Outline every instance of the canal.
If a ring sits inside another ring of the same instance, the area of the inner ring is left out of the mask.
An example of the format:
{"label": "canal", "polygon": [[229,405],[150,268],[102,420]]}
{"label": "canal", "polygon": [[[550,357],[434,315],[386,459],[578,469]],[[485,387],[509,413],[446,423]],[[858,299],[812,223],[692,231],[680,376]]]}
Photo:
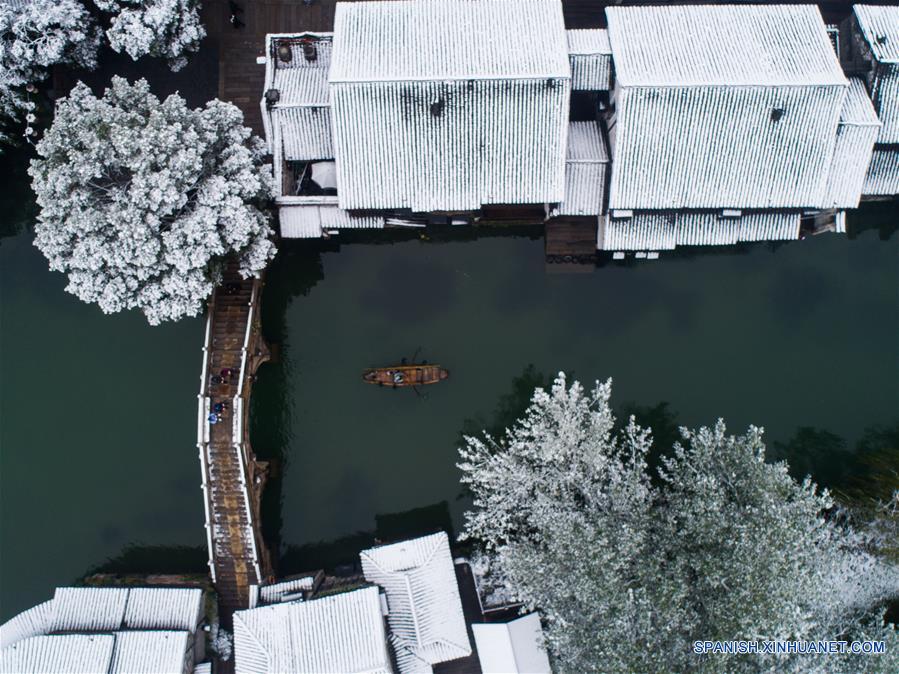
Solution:
{"label": "canal", "polygon": [[[899,419],[899,261],[894,209],[876,204],[853,217],[854,237],[830,235],[774,247],[763,244],[727,251],[710,250],[633,265],[609,264],[586,274],[546,274],[539,232],[510,231],[501,236],[408,238],[335,244],[286,243],[267,276],[263,331],[279,348],[279,361],[262,367],[255,389],[252,420],[253,447],[263,458],[275,458],[279,474],[266,496],[266,533],[280,547],[282,573],[351,559],[357,542],[448,522],[458,530],[465,501],[458,483],[455,448],[463,430],[502,425],[520,408],[527,387],[563,368],[583,381],[613,377],[615,407],[635,406],[666,425],[711,423],[720,415],[738,432],[751,422],[765,426],[776,449],[831,483],[845,478],[856,443],[875,427],[895,427]],[[65,293],[63,276],[50,271],[32,244],[27,184],[6,181],[0,252],[0,621],[50,596],[54,586],[69,583],[98,568],[116,571],[202,571],[205,555],[199,469],[194,442],[203,319],[152,328],[136,313],[108,316]],[[450,368],[450,380],[422,391],[378,389],[360,382],[361,369],[417,355]]]}
{"label": "canal", "polygon": [[[633,265],[610,264],[587,274],[546,274],[542,239],[525,236],[484,237],[465,241],[406,240],[386,245],[350,243],[324,250],[319,244],[288,243],[269,274],[263,317],[267,338],[280,344],[280,361],[261,370],[255,392],[252,439],[257,453],[282,459],[282,480],[269,496],[266,519],[269,538],[281,544],[283,573],[344,560],[359,542],[451,522],[458,530],[466,503],[459,486],[455,452],[462,430],[503,426],[523,404],[527,386],[563,370],[586,382],[612,377],[615,408],[641,410],[644,419],[663,422],[669,439],[676,424],[710,424],[722,416],[736,432],[752,424],[765,426],[774,456],[790,458],[800,475],[810,471],[821,481],[839,488],[855,468],[852,451],[863,437],[867,448],[895,437],[899,413],[899,261],[895,226],[896,211],[875,204],[853,219],[855,236],[824,235],[803,241],[670,256]],[[363,368],[394,363],[417,354],[450,369],[450,380],[420,391],[378,389],[359,380]],[[433,505],[406,518],[384,517]]]}

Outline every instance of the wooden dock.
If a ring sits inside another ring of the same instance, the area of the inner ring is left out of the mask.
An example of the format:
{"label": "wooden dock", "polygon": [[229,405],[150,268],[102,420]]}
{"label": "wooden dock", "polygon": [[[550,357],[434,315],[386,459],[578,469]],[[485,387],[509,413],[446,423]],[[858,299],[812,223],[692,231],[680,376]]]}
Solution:
{"label": "wooden dock", "polygon": [[[259,584],[272,573],[270,556],[261,535],[260,501],[268,466],[257,460],[250,446],[247,420],[252,383],[256,369],[268,359],[268,350],[259,332],[258,310],[262,284],[258,279],[241,280],[235,262],[230,262],[221,283],[210,300],[198,408],[198,444],[202,473],[210,572],[218,595],[220,623],[230,629],[232,611],[249,607],[250,585]],[[220,402],[226,406],[214,424],[209,420]]]}

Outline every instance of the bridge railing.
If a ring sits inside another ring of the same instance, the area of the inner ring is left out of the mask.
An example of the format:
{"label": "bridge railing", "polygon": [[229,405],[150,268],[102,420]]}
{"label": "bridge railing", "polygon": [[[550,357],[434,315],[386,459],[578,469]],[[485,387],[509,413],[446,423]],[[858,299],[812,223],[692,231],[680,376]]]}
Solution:
{"label": "bridge railing", "polygon": [[245,445],[245,412],[244,385],[248,377],[247,368],[250,344],[252,336],[252,328],[257,308],[259,285],[258,281],[254,281],[252,289],[241,356],[240,371],[240,378],[236,394],[232,402],[233,415],[232,438],[232,443],[238,455],[241,476],[240,483],[244,499],[247,521],[251,527],[249,537],[251,546],[253,566],[256,573],[257,582],[262,582],[262,577],[258,548],[256,540],[256,528],[253,523],[252,510],[246,478],[249,474],[246,465],[246,461],[249,454]]}
{"label": "bridge railing", "polygon": [[203,363],[200,381],[200,392],[198,396],[197,445],[201,467],[203,500],[205,517],[205,524],[208,552],[208,565],[212,582],[216,583],[216,574],[214,561],[213,534],[213,528],[214,524],[211,517],[211,502],[212,496],[210,492],[209,479],[208,451],[209,431],[208,416],[210,412],[210,400],[206,393],[208,382],[208,372],[211,344],[211,329],[213,309],[211,304],[207,319],[203,350]]}

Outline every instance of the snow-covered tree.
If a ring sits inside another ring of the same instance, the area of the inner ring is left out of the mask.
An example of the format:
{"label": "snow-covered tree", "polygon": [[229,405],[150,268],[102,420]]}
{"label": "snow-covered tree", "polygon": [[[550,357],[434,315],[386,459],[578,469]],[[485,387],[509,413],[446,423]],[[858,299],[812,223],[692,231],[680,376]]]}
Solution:
{"label": "snow-covered tree", "polygon": [[52,65],[63,64],[86,68],[95,68],[101,34],[92,17],[78,0],[29,0],[23,3],[0,3],[0,115],[7,119],[18,118],[26,107],[25,85],[41,83],[47,76]]}
{"label": "snow-covered tree", "polygon": [[198,0],[93,0],[97,7],[113,15],[107,34],[111,47],[118,52],[127,52],[134,60],[147,55],[168,59],[170,66],[173,70],[180,70],[187,62],[185,53],[198,51],[200,42],[206,33],[200,21]]}
{"label": "snow-covered tree", "polygon": [[[857,534],[826,518],[831,501],[810,483],[796,484],[783,464],[765,463],[761,429],[752,428],[742,437],[728,436],[723,423],[685,434],[663,463],[654,483],[647,462],[652,436],[632,421],[617,435],[609,402],[611,383],[597,384],[591,392],[559,375],[549,392],[538,388],[524,417],[501,437],[466,437],[459,466],[474,498],[474,509],[466,515],[466,536],[480,542],[493,558],[492,570],[528,608],[540,609],[546,625],[547,645],[561,671],[757,671],[768,668],[803,670],[802,656],[778,661],[755,656],[699,656],[692,653],[693,640],[834,639],[856,632],[883,633],[871,608],[899,591],[897,571],[866,552]],[[896,650],[899,659],[899,641],[893,632],[885,632]]]}
{"label": "snow-covered tree", "polygon": [[49,260],[51,269],[68,273],[67,290],[87,302],[97,302],[106,314],[132,308],[142,309],[151,324],[197,314],[217,281],[224,258],[236,253],[245,277],[258,273],[275,254],[267,216],[260,208],[271,195],[271,181],[261,163],[265,145],[244,126],[241,112],[233,105],[213,100],[203,109],[190,110],[181,96],[173,95],[160,102],[143,79],[133,84],[115,77],[110,88],[98,99],[81,83],[59,105],[54,123],[37,147],[38,156],[29,169],[40,210],[34,242]]}

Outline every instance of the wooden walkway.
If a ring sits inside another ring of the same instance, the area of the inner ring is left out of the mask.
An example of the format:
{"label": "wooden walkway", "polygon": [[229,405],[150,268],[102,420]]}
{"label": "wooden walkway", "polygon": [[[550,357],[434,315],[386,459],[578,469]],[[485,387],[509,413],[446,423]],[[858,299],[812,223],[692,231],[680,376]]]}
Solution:
{"label": "wooden walkway", "polygon": [[[202,472],[210,572],[218,594],[220,623],[230,629],[232,612],[249,606],[249,585],[260,583],[272,573],[270,556],[262,539],[260,525],[260,499],[267,471],[267,465],[257,461],[249,444],[247,417],[253,376],[259,365],[268,359],[268,350],[259,333],[258,308],[262,284],[259,279],[241,280],[235,262],[231,262],[210,301],[198,413],[198,443]],[[209,417],[218,402],[227,404],[217,423],[210,423]],[[219,384],[213,377],[221,377],[224,370],[230,371]]]}
{"label": "wooden walkway", "polygon": [[309,6],[299,0],[237,0],[244,11],[236,15],[244,25],[237,28],[230,23],[231,12],[228,0],[206,0],[203,4],[203,20],[210,38],[217,44],[219,56],[219,98],[234,103],[243,111],[246,124],[258,135],[263,136],[260,102],[263,94],[265,66],[256,64],[256,57],[264,55],[265,36],[269,33],[332,31],[336,0],[316,0]]}

